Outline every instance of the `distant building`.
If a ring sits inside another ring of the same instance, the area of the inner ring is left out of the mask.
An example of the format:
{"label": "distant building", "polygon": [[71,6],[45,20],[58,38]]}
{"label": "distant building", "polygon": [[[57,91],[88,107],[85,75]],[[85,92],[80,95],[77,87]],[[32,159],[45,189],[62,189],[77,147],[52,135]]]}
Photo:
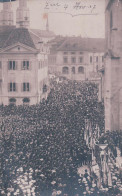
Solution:
{"label": "distant building", "polygon": [[100,92],[102,91],[101,88],[101,77],[99,73],[98,74],[98,69],[103,66],[103,58],[105,50],[105,40],[103,39],[90,38],[72,37],[63,37],[57,36],[55,39],[49,42],[50,46],[50,53],[48,61],[49,63],[49,73],[52,74],[56,74],[56,75],[65,77],[72,80],[78,80],[82,81],[84,80],[88,80],[99,83]]}
{"label": "distant building", "polygon": [[46,42],[55,37],[54,33],[49,31],[49,29],[44,31],[32,29],[29,28],[30,19],[29,14],[29,10],[27,7],[27,0],[19,0],[19,6],[16,12],[16,26],[13,26],[13,12],[11,8],[11,3],[9,2],[3,4],[3,9],[0,14],[0,74],[0,104],[8,105],[9,104],[14,104],[18,105],[20,104],[27,103],[31,105],[39,103],[41,99],[46,98],[49,90],[48,73],[48,60],[49,48]]}
{"label": "distant building", "polygon": [[106,12],[105,10],[106,18],[106,45],[105,62],[105,66],[103,72],[104,81],[105,85],[104,92],[105,112],[105,129],[108,130],[122,130],[122,20],[121,22],[122,14],[122,1],[120,0],[106,0]]}

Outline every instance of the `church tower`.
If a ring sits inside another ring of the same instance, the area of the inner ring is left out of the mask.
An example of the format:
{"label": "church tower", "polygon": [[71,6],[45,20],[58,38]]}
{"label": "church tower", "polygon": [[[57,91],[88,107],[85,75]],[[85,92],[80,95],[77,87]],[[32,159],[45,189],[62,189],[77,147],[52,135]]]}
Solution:
{"label": "church tower", "polygon": [[5,26],[9,26],[13,25],[13,11],[11,10],[11,6],[12,7],[10,2],[7,2],[3,3],[3,8],[1,12],[0,13],[0,25]]}
{"label": "church tower", "polygon": [[28,28],[30,23],[29,9],[27,7],[27,0],[19,0],[19,6],[16,12],[16,19],[17,27],[21,27]]}

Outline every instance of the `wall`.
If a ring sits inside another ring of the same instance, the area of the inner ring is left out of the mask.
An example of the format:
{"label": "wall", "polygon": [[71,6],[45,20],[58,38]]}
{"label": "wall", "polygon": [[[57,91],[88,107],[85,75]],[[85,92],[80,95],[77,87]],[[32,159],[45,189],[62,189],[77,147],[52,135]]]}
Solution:
{"label": "wall", "polygon": [[[122,17],[122,1],[120,1],[114,0],[110,7],[106,11],[106,50],[112,51],[112,54],[110,54],[106,57],[105,62],[105,76],[104,86],[105,86],[104,90],[105,96],[104,94],[105,112],[105,129],[108,130],[117,130],[122,129],[122,122],[121,113],[122,108],[121,105],[122,95],[121,91],[122,85],[122,38],[122,23],[120,18]],[[111,24],[112,21],[112,26]]]}
{"label": "wall", "polygon": [[[33,97],[33,99],[36,99],[37,87],[37,77],[35,77],[37,70],[37,63],[36,56],[34,55],[27,55],[26,53],[26,57],[22,55],[15,55],[17,54],[11,56],[10,54],[6,54],[1,57],[2,65],[2,81],[3,79],[2,86],[2,103],[4,104],[8,104],[8,100],[11,96],[12,97],[18,98],[17,104],[19,104],[21,103],[20,96],[21,98],[26,97]],[[24,59],[25,61],[25,59],[30,61],[31,62],[31,66],[30,70],[22,70],[21,68],[21,64]],[[17,63],[17,70],[8,70],[8,60],[15,60]],[[11,82],[16,82],[17,84],[17,92],[8,92],[8,83],[10,83]],[[25,82],[29,82],[30,84],[30,92],[23,92],[22,89],[22,83]]]}
{"label": "wall", "polygon": [[40,56],[38,58],[39,62],[38,63],[38,92],[39,100],[38,98],[39,103],[44,97],[46,100],[48,93],[48,91],[44,93],[43,90],[43,86],[46,85],[47,85],[49,91],[49,87],[48,72],[48,57],[46,53],[46,55],[44,54],[40,54]]}

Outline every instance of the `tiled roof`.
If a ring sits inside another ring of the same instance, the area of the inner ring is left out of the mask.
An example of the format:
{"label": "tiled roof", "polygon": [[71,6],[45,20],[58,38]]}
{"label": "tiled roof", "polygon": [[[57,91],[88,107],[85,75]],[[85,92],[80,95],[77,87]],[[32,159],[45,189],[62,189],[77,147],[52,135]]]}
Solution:
{"label": "tiled roof", "polygon": [[15,26],[0,26],[0,48],[3,48],[3,46],[8,37],[11,33],[13,30],[14,28],[15,30]]}
{"label": "tiled roof", "polygon": [[63,42],[64,44],[65,38],[66,37],[58,36],[56,38],[48,42],[48,46],[49,44],[51,48],[50,53],[52,54],[56,52],[59,47],[60,47]]}
{"label": "tiled roof", "polygon": [[30,47],[36,49],[36,48],[32,39],[28,30],[29,29],[21,28],[10,28],[12,27],[8,28],[7,30],[3,31],[1,29],[0,34],[0,48],[5,48],[7,47],[15,44],[18,43],[18,42]]}
{"label": "tiled roof", "polygon": [[90,38],[74,37],[68,37],[70,38],[66,38],[64,42],[56,49],[59,51],[87,51],[91,52],[89,51],[94,52],[92,51],[96,52],[94,51],[99,52],[104,52],[105,50],[105,39],[99,38]]}

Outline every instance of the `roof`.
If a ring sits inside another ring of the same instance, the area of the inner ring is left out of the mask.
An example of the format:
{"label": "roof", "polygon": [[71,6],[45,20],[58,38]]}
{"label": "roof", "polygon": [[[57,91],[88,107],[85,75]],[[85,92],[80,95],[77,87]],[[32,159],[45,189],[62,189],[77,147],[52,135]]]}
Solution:
{"label": "roof", "polygon": [[18,43],[18,42],[30,47],[36,49],[36,44],[39,42],[40,38],[54,38],[55,36],[55,34],[51,31],[42,30],[36,29],[17,28],[15,27],[17,26],[0,26],[0,49],[5,48],[7,47],[15,44]]}
{"label": "roof", "polygon": [[48,42],[48,46],[49,44],[51,48],[50,53],[53,54],[54,52],[54,55],[57,50],[65,40],[65,37],[59,36],[56,37],[56,38]]}
{"label": "roof", "polygon": [[[54,39],[53,42],[52,46],[52,50],[65,51],[81,51],[98,52],[104,52],[105,50],[105,39],[101,38],[90,38],[74,37],[66,37],[58,40]],[[53,44],[55,43],[57,42],[57,44]]]}
{"label": "roof", "polygon": [[41,37],[49,38],[50,37],[55,37],[55,36],[54,32],[45,30],[35,29],[30,29],[30,32],[32,32],[38,36]]}
{"label": "roof", "polygon": [[8,37],[11,33],[15,27],[13,26],[0,26],[0,48],[3,48],[3,46]]}
{"label": "roof", "polygon": [[28,30],[29,29],[21,28],[15,28],[9,27],[5,29],[4,28],[0,30],[0,48],[5,48],[9,46],[13,45],[19,42],[20,43],[30,47],[36,49],[36,48],[32,39]]}

